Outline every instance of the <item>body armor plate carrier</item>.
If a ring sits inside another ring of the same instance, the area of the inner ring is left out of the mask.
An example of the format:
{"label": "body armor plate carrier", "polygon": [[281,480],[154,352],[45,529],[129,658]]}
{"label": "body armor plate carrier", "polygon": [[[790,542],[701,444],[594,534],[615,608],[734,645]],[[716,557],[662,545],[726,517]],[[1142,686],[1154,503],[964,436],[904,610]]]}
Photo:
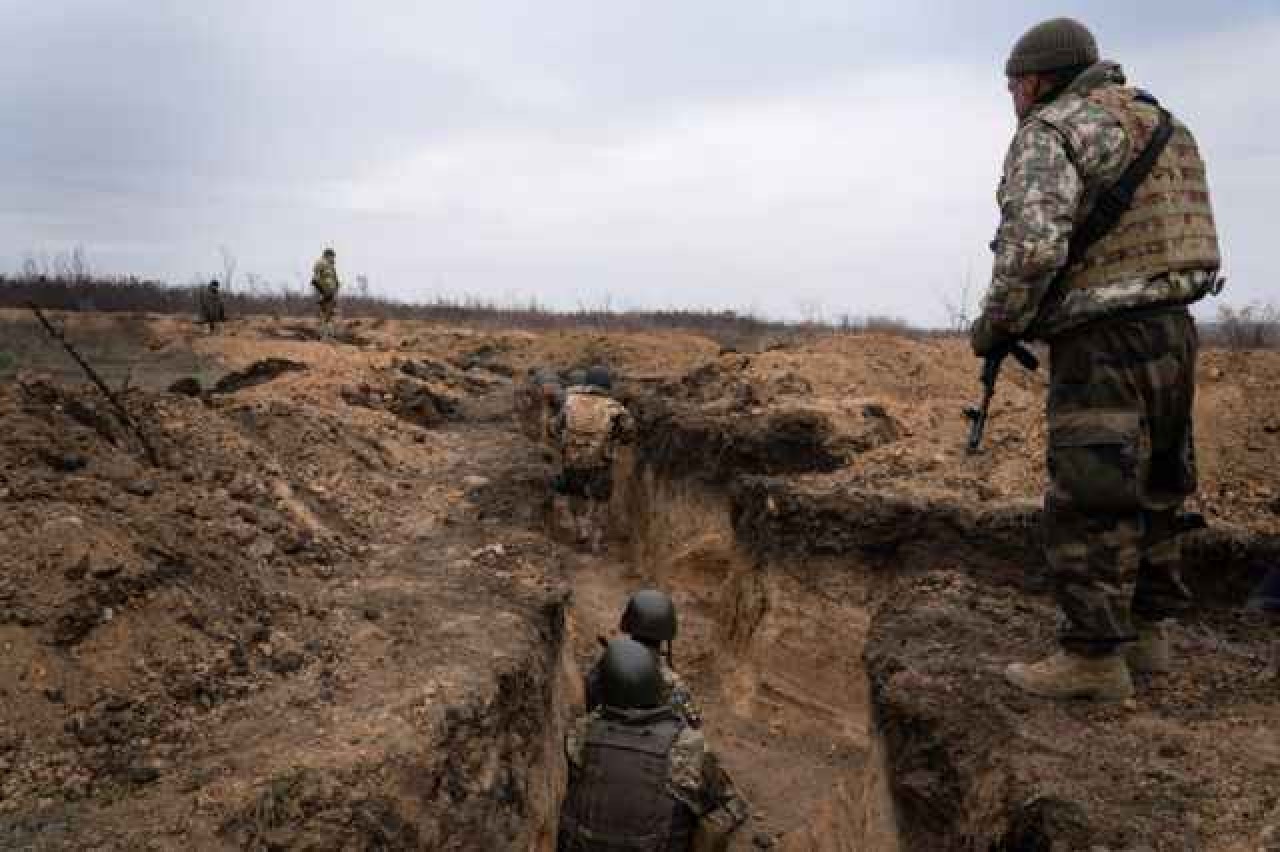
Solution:
{"label": "body armor plate carrier", "polygon": [[643,722],[626,723],[607,717],[595,720],[588,729],[580,772],[573,782],[561,816],[558,851],[566,852],[683,852],[690,847],[694,818],[691,809],[668,793],[670,749],[684,724],[666,708]]}

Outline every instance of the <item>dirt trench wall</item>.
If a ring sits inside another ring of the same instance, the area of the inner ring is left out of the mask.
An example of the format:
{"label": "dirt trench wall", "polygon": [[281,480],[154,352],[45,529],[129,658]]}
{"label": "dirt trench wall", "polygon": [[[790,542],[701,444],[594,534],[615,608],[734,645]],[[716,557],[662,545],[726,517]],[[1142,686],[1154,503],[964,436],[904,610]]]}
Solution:
{"label": "dirt trench wall", "polygon": [[753,559],[737,544],[724,492],[697,482],[669,479],[646,467],[629,478],[623,513],[630,525],[631,562],[638,575],[672,593],[682,618],[675,659],[703,707],[709,743],[717,749],[757,814],[739,838],[747,849],[750,841],[789,850],[897,849],[896,828],[883,757],[871,720],[869,690],[860,655],[867,625],[865,576],[833,562],[820,568]]}
{"label": "dirt trench wall", "polygon": [[[989,581],[1037,592],[1047,589],[1041,538],[1042,513],[1039,499],[991,504],[962,502],[949,497],[875,491],[855,486],[811,484],[781,477],[748,476],[735,480],[731,493],[733,524],[744,547],[765,558],[780,555],[840,556],[858,553],[883,568],[898,571],[935,564],[938,554],[946,554],[946,561]],[[1184,539],[1184,577],[1200,605],[1217,607],[1241,605],[1264,576],[1269,566],[1280,560],[1280,540],[1254,535],[1239,528],[1217,525],[1206,530],[1187,534]]]}
{"label": "dirt trench wall", "polygon": [[[892,841],[912,850],[1031,850],[1080,849],[1225,850],[1264,848],[1280,835],[1280,755],[1250,732],[1275,730],[1277,709],[1274,686],[1280,661],[1264,618],[1237,609],[1277,558],[1277,541],[1220,523],[1184,538],[1184,570],[1198,607],[1172,634],[1179,669],[1161,681],[1138,676],[1139,696],[1124,705],[1061,705],[1020,695],[1000,675],[1006,664],[1052,652],[1055,617],[1042,558],[1040,501],[969,503],[926,489],[909,493],[860,487],[819,476],[750,475],[725,478],[714,454],[700,458],[678,442],[653,439],[644,448],[656,469],[670,476],[648,502],[679,507],[669,496],[697,481],[726,485],[702,493],[718,495],[732,530],[717,533],[733,550],[717,607],[721,639],[733,657],[716,665],[713,684],[742,732],[759,719],[780,751],[795,732],[831,738],[854,705],[865,715],[854,772],[863,798],[851,799],[839,780],[810,769],[823,782],[808,786],[773,769],[790,796],[806,803],[777,841],[780,848],[826,848],[833,838],[854,839],[847,848],[888,848],[880,841],[859,844],[871,824],[884,825],[871,803],[883,800],[902,828]],[[850,688],[842,660],[823,653],[824,640],[839,643],[865,661],[866,695]],[[689,521],[701,513],[686,506],[670,512],[677,539],[697,551]],[[745,767],[767,752],[741,745]],[[843,700],[831,701],[825,687],[841,684]],[[883,762],[873,759],[882,742]]]}

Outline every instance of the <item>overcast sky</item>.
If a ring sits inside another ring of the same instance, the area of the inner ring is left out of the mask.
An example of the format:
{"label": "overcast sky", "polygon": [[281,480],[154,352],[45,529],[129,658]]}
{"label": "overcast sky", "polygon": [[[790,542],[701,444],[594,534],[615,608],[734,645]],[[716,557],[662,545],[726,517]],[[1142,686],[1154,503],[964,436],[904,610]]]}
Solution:
{"label": "overcast sky", "polygon": [[1001,70],[1010,45],[1030,24],[1070,13],[1091,25],[1102,49],[1190,125],[1204,147],[1224,246],[1231,303],[1280,299],[1272,268],[1280,163],[1280,2],[941,2],[830,0],[582,0],[431,2],[0,0],[0,269],[16,270],[27,251],[54,253],[82,244],[96,270],[187,282],[219,271],[219,246],[231,248],[242,270],[300,288],[319,249],[332,243],[345,281],[363,272],[377,292],[409,299],[465,296],[575,306],[731,308],[793,318],[808,312],[898,315],[920,323],[942,323],[944,296],[957,297],[968,273],[976,297],[987,282],[997,171],[1015,124]]}

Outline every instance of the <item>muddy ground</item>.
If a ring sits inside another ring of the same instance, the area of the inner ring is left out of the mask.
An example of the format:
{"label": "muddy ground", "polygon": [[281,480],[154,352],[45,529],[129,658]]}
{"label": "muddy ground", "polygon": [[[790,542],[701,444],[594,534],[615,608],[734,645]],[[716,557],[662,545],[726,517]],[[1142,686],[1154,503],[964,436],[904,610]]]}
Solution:
{"label": "muddy ground", "polygon": [[[178,318],[70,316],[67,333],[106,367],[160,463],[149,464],[138,436],[18,314],[4,314],[0,429],[0,848],[549,849],[564,768],[558,741],[580,695],[579,679],[632,589],[653,583],[673,592],[683,617],[675,657],[704,707],[708,737],[752,803],[753,817],[734,842],[738,849],[1262,849],[1280,832],[1280,681],[1274,621],[1241,608],[1250,587],[1274,559],[1280,512],[1280,353],[1205,353],[1197,407],[1202,509],[1212,524],[1188,549],[1202,606],[1174,631],[1184,667],[1117,707],[1057,706],[1020,697],[1002,685],[1000,667],[1050,648],[1053,615],[1042,594],[1035,528],[1043,446],[1042,377],[1009,369],[995,405],[986,453],[965,456],[960,408],[975,394],[974,365],[961,342],[872,335],[825,337],[736,354],[699,335],[491,332],[394,322],[352,321],[328,344],[305,322],[244,319],[213,338]],[[627,378],[618,388],[645,428],[623,463],[607,552],[591,557],[561,543],[544,506],[553,457],[517,429],[511,401],[528,366],[608,362]]]}

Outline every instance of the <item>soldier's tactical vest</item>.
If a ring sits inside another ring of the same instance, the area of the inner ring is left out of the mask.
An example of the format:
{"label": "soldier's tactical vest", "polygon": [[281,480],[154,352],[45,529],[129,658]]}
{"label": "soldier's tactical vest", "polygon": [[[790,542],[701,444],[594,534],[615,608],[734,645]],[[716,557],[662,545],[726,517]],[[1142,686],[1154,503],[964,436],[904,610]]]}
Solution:
{"label": "soldier's tactical vest", "polygon": [[335,265],[323,258],[316,262],[313,268],[312,286],[324,299],[332,299],[338,291],[338,282]]}
{"label": "soldier's tactical vest", "polygon": [[589,469],[605,466],[611,462],[610,445],[617,403],[608,397],[600,394],[576,392],[568,395],[564,405],[563,455],[566,466],[581,469]]}
{"label": "soldier's tactical vest", "polygon": [[[1131,206],[1111,231],[1095,243],[1063,278],[1063,292],[1068,292],[1152,279],[1176,271],[1220,269],[1221,258],[1204,165],[1194,138],[1182,123],[1174,119],[1172,137],[1146,180],[1138,187]],[[1137,98],[1137,90],[1107,84],[1090,91],[1082,97],[1106,111],[1123,127],[1131,142],[1129,162],[1137,158],[1149,142],[1160,118],[1156,107]]]}
{"label": "soldier's tactical vest", "polygon": [[587,729],[580,772],[572,783],[561,812],[557,852],[686,852],[690,846],[695,819],[688,807],[668,793],[671,748],[683,725],[668,708],[639,723],[599,717]]}

